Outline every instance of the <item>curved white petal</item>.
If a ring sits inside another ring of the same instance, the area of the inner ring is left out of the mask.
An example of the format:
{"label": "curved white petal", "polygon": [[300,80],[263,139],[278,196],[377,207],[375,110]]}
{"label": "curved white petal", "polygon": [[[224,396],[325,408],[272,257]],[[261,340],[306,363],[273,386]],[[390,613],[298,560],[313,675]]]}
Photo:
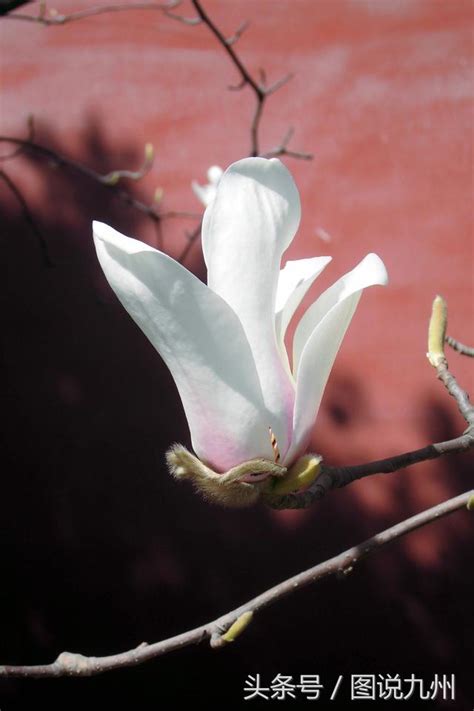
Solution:
{"label": "curved white petal", "polygon": [[203,249],[208,271],[208,284],[211,289],[225,299],[239,317],[252,350],[266,406],[272,414],[272,420],[268,424],[276,435],[281,453],[285,452],[291,439],[294,396],[294,387],[282,362],[275,334],[274,310],[279,269],[282,254],[293,238],[299,223],[300,205],[298,192],[290,174],[280,161],[275,159],[249,158],[235,163],[228,168],[219,181],[216,197],[205,213],[202,232]]}
{"label": "curved white petal", "polygon": [[[316,278],[323,270],[333,257],[326,256],[287,261],[284,268],[280,270],[278,279],[275,308],[276,313],[282,311],[288,304],[294,295],[295,290],[298,290],[298,295],[302,294],[295,307],[296,308],[308,289]],[[304,291],[301,289],[305,286]],[[290,317],[293,315],[295,308]]]}
{"label": "curved white petal", "polygon": [[286,456],[288,462],[305,449],[309,441],[326,383],[335,358],[356,308],[363,289],[376,284],[383,285],[387,283],[387,272],[381,259],[376,254],[369,254],[350,272],[345,275],[319,297],[304,315],[295,333],[293,364],[297,379],[293,437],[291,449]]}
{"label": "curved white petal", "polygon": [[277,288],[275,311],[275,321],[276,335],[284,361],[288,363],[287,355],[284,340],[287,328],[295,312],[311,285],[331,260],[331,257],[316,257],[286,262],[284,269],[280,270]]}
{"label": "curved white petal", "polygon": [[239,320],[227,304],[181,265],[166,255],[139,241],[126,237],[104,224],[94,222],[94,239],[99,260],[109,283],[123,305],[163,358],[170,370],[178,388],[188,421],[195,453],[217,471],[224,471],[241,462],[259,456],[273,459],[268,431],[269,415],[264,404],[252,353]]}

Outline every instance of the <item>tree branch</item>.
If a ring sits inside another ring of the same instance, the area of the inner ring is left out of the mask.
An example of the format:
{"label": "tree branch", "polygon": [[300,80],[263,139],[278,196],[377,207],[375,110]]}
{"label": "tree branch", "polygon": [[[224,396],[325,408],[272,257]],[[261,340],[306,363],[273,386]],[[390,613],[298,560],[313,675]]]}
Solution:
{"label": "tree branch", "polygon": [[237,29],[234,34],[226,39],[226,44],[230,46],[236,43],[244,33],[249,26],[250,25],[249,21],[245,20],[240,25]]}
{"label": "tree branch", "polygon": [[474,357],[474,347],[467,346],[459,341],[448,335],[445,338],[446,343],[452,348],[459,353],[470,357]]}
{"label": "tree branch", "polygon": [[[203,8],[200,0],[190,0],[197,13],[197,18],[188,18],[171,11],[181,5],[181,0],[171,0],[167,3],[145,2],[130,4],[117,4],[98,6],[65,15],[59,13],[54,9],[47,10],[46,2],[41,2],[38,14],[32,15],[17,13],[6,14],[5,18],[9,19],[32,22],[46,26],[62,25],[103,14],[134,10],[150,10],[163,12],[166,16],[185,24],[193,26],[204,23],[216,38],[228,55],[241,77],[241,81],[238,86],[233,88],[242,88],[248,84],[255,96],[256,103],[251,125],[251,141],[250,156],[260,156],[259,143],[259,128],[266,98],[277,91],[292,78],[290,74],[277,81],[271,87],[266,87],[255,79],[234,50],[233,46],[250,24],[246,21],[242,23],[231,37],[225,37]],[[297,151],[281,150],[269,157],[284,155],[298,159],[309,160],[312,156]]]}
{"label": "tree branch", "polygon": [[233,47],[233,43],[228,41],[221,31],[217,27],[203,8],[199,0],[191,0],[192,4],[201,20],[208,28],[222,46],[242,78],[238,88],[242,88],[246,85],[249,86],[255,95],[256,103],[255,109],[251,125],[251,141],[250,156],[259,156],[259,138],[258,133],[260,121],[266,97],[266,91],[252,76],[240,59]]}
{"label": "tree branch", "polygon": [[209,29],[223,47],[234,65],[240,74],[243,82],[251,87],[257,97],[262,98],[265,93],[264,89],[256,81],[244,65],[233,48],[232,43],[228,41],[207,14],[201,4],[200,0],[190,0],[201,20]]}
{"label": "tree branch", "polygon": [[97,172],[87,166],[33,141],[9,136],[0,136],[0,143],[5,142],[19,146],[22,152],[29,151],[51,162],[56,166],[68,169],[72,172],[79,174],[100,184],[111,191],[121,201],[144,214],[157,224],[164,219],[177,218],[199,219],[201,215],[197,213],[182,211],[172,211],[160,212],[154,206],[145,204],[137,199],[129,192],[118,186],[121,179],[128,178],[136,181],[145,175],[149,169],[150,159],[145,156],[145,164],[139,171],[117,170],[104,175]]}
{"label": "tree branch", "polygon": [[235,639],[251,620],[255,613],[293,593],[297,590],[317,582],[332,575],[344,575],[352,572],[356,564],[389,543],[423,526],[427,525],[464,507],[470,509],[474,508],[474,491],[469,491],[439,504],[397,524],[332,558],[294,576],[280,583],[235,609],[208,623],[168,639],[151,644],[143,643],[131,650],[113,655],[101,657],[87,657],[77,653],[63,652],[53,663],[29,666],[0,665],[0,677],[35,677],[88,676],[97,675],[114,669],[135,666],[173,651],[208,640],[213,648],[218,648]]}
{"label": "tree branch", "polygon": [[294,133],[294,129],[290,127],[279,145],[266,153],[262,154],[262,157],[267,158],[271,158],[284,156],[296,158],[303,160],[312,160],[314,156],[310,153],[301,152],[290,150],[287,147]]}
{"label": "tree branch", "polygon": [[[236,41],[241,35],[248,23],[243,23],[232,37],[226,38],[209,16],[202,6],[201,0],[190,0],[199,18],[209,29],[224,49],[240,75],[241,80],[236,86],[228,87],[234,90],[239,90],[247,86],[251,89],[254,94],[256,103],[250,127],[251,141],[249,155],[252,157],[261,155],[259,132],[262,115],[267,97],[276,92],[292,78],[291,73],[279,80],[269,87],[265,87],[263,83],[257,81],[246,67],[236,52],[233,46]],[[289,151],[285,149],[271,155],[263,154],[267,157],[272,157],[286,155],[286,156],[308,160],[313,157],[308,154],[304,154],[294,151]]]}
{"label": "tree branch", "polygon": [[[106,13],[123,11],[132,9],[145,10],[160,10],[169,17],[189,25],[204,23],[222,46],[241,76],[241,81],[237,87],[229,87],[235,89],[241,89],[248,85],[255,95],[256,103],[250,127],[251,139],[250,156],[259,156],[259,129],[266,98],[277,91],[292,78],[291,73],[266,88],[264,73],[261,84],[254,78],[238,56],[233,47],[248,26],[248,22],[243,22],[232,36],[226,38],[210,18],[202,6],[200,0],[190,0],[197,13],[197,18],[185,18],[170,11],[181,4],[181,0],[172,0],[164,4],[150,2],[138,3],[131,5],[110,5],[98,6],[66,15],[61,15],[51,11],[47,14],[46,3],[42,2],[37,16],[16,13],[6,16],[12,19],[29,21],[49,26],[63,24]],[[33,123],[31,119],[27,139],[4,136],[0,136],[0,142],[10,142],[18,147],[6,156],[0,156],[0,160],[13,158],[28,150],[52,161],[55,165],[69,169],[114,190],[114,194],[118,199],[144,214],[154,222],[157,232],[161,229],[160,220],[176,217],[198,219],[200,215],[183,211],[160,212],[154,207],[138,200],[127,191],[116,187],[123,178],[138,180],[146,174],[151,166],[151,161],[145,150],[145,163],[140,171],[118,170],[102,175],[88,167],[34,142]],[[293,129],[289,129],[279,146],[262,156],[268,158],[285,156],[305,160],[312,160],[312,154],[287,149],[288,144],[293,134]],[[183,251],[181,262],[185,259],[200,233],[201,223],[188,235],[188,243]]]}
{"label": "tree branch", "polygon": [[[171,0],[169,3],[143,2],[131,4],[118,4],[99,6],[86,9],[66,15],[61,15],[55,10],[51,9],[47,15],[46,2],[41,2],[38,15],[28,15],[20,13],[14,13],[4,16],[9,19],[31,22],[47,26],[63,25],[86,18],[103,14],[134,10],[145,10],[160,11],[166,13],[170,10],[176,8],[181,2],[181,0]],[[17,5],[22,4],[17,1]]]}

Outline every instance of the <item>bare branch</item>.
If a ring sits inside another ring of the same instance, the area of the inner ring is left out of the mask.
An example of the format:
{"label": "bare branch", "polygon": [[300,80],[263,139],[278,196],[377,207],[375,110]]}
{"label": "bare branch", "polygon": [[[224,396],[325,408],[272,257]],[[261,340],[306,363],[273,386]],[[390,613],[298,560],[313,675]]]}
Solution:
{"label": "bare branch", "polygon": [[8,174],[4,171],[0,169],[0,178],[8,187],[19,203],[25,220],[29,225],[37,239],[40,247],[42,258],[45,266],[50,267],[54,265],[50,257],[48,247],[45,238],[33,217],[30,211],[26,201],[23,195],[18,187]]}
{"label": "bare branch", "polygon": [[225,37],[210,18],[204,10],[199,0],[191,0],[196,11],[201,19],[215,36],[226,52],[239,73],[241,77],[241,81],[234,89],[239,89],[247,85],[251,88],[255,96],[256,104],[251,126],[251,139],[250,156],[258,156],[259,152],[259,140],[258,131],[264,103],[266,98],[266,94],[264,89],[252,76],[240,59],[233,48],[232,43],[228,43]]}
{"label": "bare branch", "polygon": [[276,156],[285,156],[291,158],[308,161],[312,160],[314,156],[310,153],[285,149],[279,152]]}
{"label": "bare branch", "polygon": [[[260,156],[259,147],[260,143],[259,134],[260,125],[266,99],[281,88],[291,79],[293,75],[288,75],[279,80],[269,87],[265,87],[265,75],[263,70],[260,82],[255,79],[234,50],[233,45],[247,27],[249,23],[243,23],[232,37],[226,38],[202,7],[201,0],[190,0],[201,20],[210,30],[224,49],[240,75],[241,81],[236,85],[229,86],[229,90],[240,90],[247,86],[254,92],[256,102],[250,128],[251,137],[250,156]],[[309,160],[312,156],[294,151],[287,151],[285,146],[285,151],[281,150],[275,155],[281,155]]]}
{"label": "bare branch", "polygon": [[309,153],[294,151],[287,148],[288,144],[294,133],[294,129],[290,127],[279,145],[273,149],[263,154],[262,157],[269,158],[285,156],[296,158],[303,160],[312,160],[313,155]]}
{"label": "bare branch", "polygon": [[294,75],[291,73],[289,73],[273,84],[265,89],[266,96],[268,96],[276,92],[290,81],[292,80]]}
{"label": "bare branch", "polygon": [[127,177],[136,180],[143,176],[148,170],[147,158],[141,170],[136,172],[123,170],[119,171],[114,171],[105,175],[99,173],[87,166],[42,145],[29,140],[6,136],[0,136],[0,142],[10,143],[21,147],[22,152],[29,151],[47,160],[57,166],[83,176],[100,184],[105,188],[113,191],[113,193],[119,200],[149,217],[155,224],[164,219],[181,218],[200,219],[200,214],[183,211],[171,211],[163,212],[159,211],[152,205],[148,205],[138,200],[130,193],[117,185],[121,178]]}
{"label": "bare branch", "polygon": [[469,491],[439,504],[397,524],[332,558],[285,580],[237,608],[210,622],[171,638],[151,644],[143,643],[131,650],[118,654],[102,657],[87,657],[81,654],[66,652],[61,653],[54,663],[31,666],[0,666],[0,677],[36,677],[87,676],[97,675],[114,669],[135,666],[173,651],[209,640],[212,648],[219,648],[232,641],[244,630],[257,612],[302,588],[317,582],[332,575],[346,574],[353,571],[356,564],[389,543],[411,532],[465,507],[472,509],[473,491]]}
{"label": "bare branch", "polygon": [[261,118],[263,113],[264,105],[264,99],[266,96],[265,94],[264,97],[261,101],[259,99],[257,102],[254,115],[251,124],[251,137],[252,141],[251,156],[257,156],[258,154],[259,139],[258,135]]}
{"label": "bare branch", "polygon": [[151,170],[153,163],[154,152],[152,144],[147,143],[144,152],[144,161],[142,166],[138,171],[122,170],[115,170],[107,174],[100,177],[100,181],[106,185],[116,185],[124,178],[137,181],[143,178]]}
{"label": "bare branch", "polygon": [[20,13],[12,13],[5,16],[8,19],[32,22],[46,26],[62,25],[84,19],[88,17],[97,16],[103,14],[134,10],[145,10],[160,11],[166,14],[180,4],[182,0],[172,0],[168,3],[145,2],[130,4],[117,4],[98,6],[86,9],[67,15],[63,15],[52,9],[47,13],[45,3],[41,3],[38,15],[28,15]]}
{"label": "bare branch", "polygon": [[165,11],[166,16],[170,18],[178,21],[189,26],[195,26],[201,24],[202,20],[199,17],[195,18],[189,18],[173,13],[168,10]]}
{"label": "bare branch", "polygon": [[231,44],[228,44],[225,37],[206,13],[201,4],[200,0],[190,0],[195,9],[199,17],[207,26],[214,35],[225,50],[244,81],[252,88],[256,95],[263,98],[264,92],[261,86],[253,78],[236,53]]}
{"label": "bare branch", "polygon": [[[38,15],[27,15],[16,13],[5,16],[14,19],[33,22],[48,26],[62,25],[89,17],[112,12],[119,12],[132,9],[141,10],[157,10],[162,12],[167,16],[182,23],[193,26],[203,23],[209,28],[228,55],[242,78],[237,85],[228,86],[232,90],[239,90],[248,85],[254,93],[256,102],[250,128],[251,138],[250,156],[256,156],[260,155],[259,144],[259,129],[266,98],[280,89],[292,78],[291,73],[279,80],[269,87],[265,86],[265,75],[262,69],[262,81],[258,82],[246,67],[233,48],[233,46],[247,28],[249,23],[245,20],[238,28],[232,37],[226,38],[211,19],[202,6],[200,0],[190,0],[197,13],[197,18],[188,18],[171,11],[181,4],[181,0],[171,0],[167,3],[146,2],[133,4],[120,4],[97,6],[66,15],[62,15],[51,9],[47,12],[46,3],[41,3]],[[300,159],[308,160],[312,158],[311,154],[290,150],[280,147],[269,153],[267,157],[284,156]],[[115,172],[113,178],[117,177]]]}
{"label": "bare branch", "polygon": [[246,81],[244,80],[243,80],[242,81],[235,85],[229,85],[227,86],[228,90],[233,91],[239,91],[243,89],[246,85]]}
{"label": "bare branch", "polygon": [[243,34],[249,26],[250,24],[248,20],[242,22],[240,26],[237,29],[234,34],[226,39],[226,44],[230,46],[231,45],[235,44],[238,40]]}
{"label": "bare branch", "polygon": [[474,357],[474,347],[472,347],[465,345],[459,341],[448,335],[445,338],[446,343],[452,348],[459,353],[466,356],[470,357]]}

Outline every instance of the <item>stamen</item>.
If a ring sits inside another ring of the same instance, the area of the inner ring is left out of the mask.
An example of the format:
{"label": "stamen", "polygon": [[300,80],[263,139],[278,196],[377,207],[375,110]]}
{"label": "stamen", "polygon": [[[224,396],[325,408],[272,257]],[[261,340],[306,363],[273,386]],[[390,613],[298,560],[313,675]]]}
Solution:
{"label": "stamen", "polygon": [[277,440],[270,426],[269,428],[270,440],[274,455],[274,462],[277,463],[280,461],[280,454],[278,446]]}

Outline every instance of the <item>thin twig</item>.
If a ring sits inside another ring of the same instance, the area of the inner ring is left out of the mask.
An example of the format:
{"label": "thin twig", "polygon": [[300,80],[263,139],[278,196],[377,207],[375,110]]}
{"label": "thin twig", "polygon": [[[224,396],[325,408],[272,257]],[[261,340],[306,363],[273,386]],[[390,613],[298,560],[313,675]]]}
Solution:
{"label": "thin twig", "polygon": [[160,11],[166,13],[180,4],[181,0],[172,0],[171,2],[163,4],[154,2],[146,2],[98,6],[86,9],[66,15],[62,15],[51,9],[47,15],[45,3],[41,5],[38,15],[29,15],[21,13],[12,13],[5,16],[8,19],[32,22],[46,26],[51,26],[62,25],[81,20],[86,18],[103,14],[134,10],[145,10]]}
{"label": "thin twig", "polygon": [[275,82],[270,86],[265,88],[265,92],[266,96],[268,96],[274,93],[284,86],[292,80],[294,75],[291,72]]}
{"label": "thin twig", "polygon": [[[47,10],[46,2],[41,2],[38,14],[34,15],[15,13],[4,15],[9,19],[32,22],[48,26],[62,25],[102,14],[133,10],[151,10],[163,12],[166,16],[185,24],[193,26],[203,23],[209,28],[228,55],[241,76],[241,82],[236,86],[229,86],[232,90],[241,89],[248,84],[255,96],[256,104],[250,127],[251,137],[250,156],[260,156],[259,143],[259,129],[266,98],[280,89],[293,77],[290,73],[270,86],[266,88],[264,77],[260,83],[255,79],[232,47],[242,35],[247,28],[249,23],[245,21],[240,25],[232,36],[226,38],[209,16],[202,6],[200,0],[190,0],[197,13],[197,17],[190,18],[171,12],[181,4],[181,0],[171,0],[167,3],[145,2],[130,4],[117,4],[97,6],[66,15],[60,14],[55,10]],[[312,158],[311,154],[288,150],[284,147],[271,152],[268,157],[285,156],[299,159],[308,160]]]}
{"label": "thin twig", "polygon": [[[226,38],[203,8],[200,0],[191,0],[199,18],[209,29],[224,49],[240,75],[241,80],[237,85],[228,87],[232,90],[239,90],[247,86],[254,92],[256,102],[250,128],[251,137],[250,156],[260,156],[260,148],[259,130],[266,99],[287,83],[292,77],[291,73],[279,80],[269,87],[265,87],[263,80],[259,82],[255,79],[234,50],[233,45],[246,28],[247,24],[243,23],[232,37]],[[285,151],[285,155],[297,158],[309,159],[308,154],[302,154],[292,151]],[[277,155],[283,155],[282,151]]]}
{"label": "thin twig", "polygon": [[251,141],[250,156],[258,156],[259,152],[259,138],[258,133],[261,116],[266,97],[265,89],[254,79],[237,54],[232,45],[232,43],[228,43],[226,38],[210,18],[203,8],[199,0],[191,0],[192,3],[198,15],[202,21],[214,35],[226,52],[239,73],[241,77],[240,88],[247,85],[251,88],[255,96],[256,102],[255,110],[251,124]]}
{"label": "thin twig", "polygon": [[201,24],[202,21],[199,17],[195,18],[189,18],[172,12],[168,10],[165,11],[166,16],[170,18],[178,21],[186,25],[191,26],[195,26]]}
{"label": "thin twig", "polygon": [[312,160],[314,156],[310,153],[308,153],[290,150],[287,147],[294,133],[294,129],[290,127],[279,145],[273,149],[261,155],[261,157],[267,158],[271,158],[284,156],[296,158],[303,160]]}
{"label": "thin twig", "polygon": [[[168,16],[189,25],[206,24],[228,55],[241,76],[241,81],[238,86],[228,88],[241,89],[248,85],[255,94],[256,103],[250,129],[251,135],[250,156],[259,156],[259,128],[266,98],[277,91],[293,77],[289,74],[268,87],[264,86],[265,77],[262,71],[262,84],[256,81],[235,52],[233,46],[248,26],[248,22],[243,22],[231,37],[226,38],[206,13],[199,0],[190,0],[198,15],[198,18],[187,18],[170,11],[180,5],[180,0],[173,0],[167,4],[147,3],[138,3],[133,5],[109,5],[99,6],[67,15],[47,14],[45,3],[41,3],[39,12],[37,16],[14,14],[8,17],[15,19],[31,21],[47,25],[58,25],[105,13],[133,9],[144,9],[161,10]],[[32,151],[51,161],[56,165],[68,168],[114,190],[115,196],[123,202],[145,214],[152,220],[159,232],[159,221],[166,218],[181,217],[196,219],[196,214],[180,211],[158,212],[154,207],[143,203],[124,190],[116,187],[121,179],[126,178],[137,180],[144,176],[151,166],[151,161],[146,158],[144,165],[140,171],[118,170],[102,175],[86,166],[34,142],[32,130],[27,139],[1,136],[0,141],[9,142],[17,145],[16,150],[4,157],[11,158],[26,150]],[[291,128],[280,145],[265,157],[285,156],[310,161],[313,155],[287,149],[287,145],[293,133]],[[188,243],[183,251],[181,261],[185,260],[200,232],[200,223],[188,236]]]}
{"label": "thin twig", "polygon": [[152,144],[148,143],[145,145],[144,156],[144,161],[141,168],[137,171],[133,171],[126,169],[114,170],[100,177],[100,181],[107,185],[116,185],[123,179],[127,179],[135,181],[139,181],[149,173],[153,165],[154,151]]}
{"label": "thin twig", "polygon": [[182,211],[174,211],[160,212],[154,207],[141,202],[123,188],[116,186],[121,177],[126,177],[136,179],[144,174],[142,168],[141,172],[123,171],[113,171],[105,175],[99,173],[87,166],[40,144],[24,139],[6,136],[0,136],[0,143],[5,142],[21,146],[23,152],[29,151],[38,155],[47,160],[57,167],[63,167],[88,178],[102,185],[113,192],[118,199],[146,215],[156,223],[161,220],[175,218],[184,218],[197,219],[201,216],[197,213]]}
{"label": "thin twig", "polygon": [[217,39],[220,44],[222,45],[240,74],[243,80],[252,88],[256,95],[264,95],[264,90],[253,78],[236,53],[232,46],[232,43],[228,43],[225,37],[210,18],[203,8],[201,4],[200,0],[191,0],[191,2],[203,23],[207,25],[207,26]]}
{"label": "thin twig", "polygon": [[452,348],[459,353],[463,355],[470,357],[474,357],[474,347],[468,346],[448,335],[445,338],[446,343]]}
{"label": "thin twig", "polygon": [[37,238],[44,264],[48,267],[52,267],[53,263],[50,257],[47,243],[41,231],[33,217],[30,211],[26,200],[18,187],[8,174],[3,170],[0,169],[0,178],[8,187],[19,203],[25,220],[33,233]]}
{"label": "thin twig", "polygon": [[240,26],[237,29],[234,34],[226,39],[226,44],[230,46],[236,43],[244,33],[250,24],[248,20],[242,22]]}
{"label": "thin twig", "polygon": [[[267,87],[256,81],[232,47],[242,35],[248,26],[249,22],[243,22],[231,37],[226,38],[212,20],[202,6],[200,0],[190,0],[197,13],[197,17],[189,18],[171,11],[181,4],[181,0],[172,0],[165,4],[150,2],[97,6],[66,15],[62,15],[51,10],[47,12],[45,3],[41,3],[39,12],[36,16],[19,13],[13,13],[5,16],[11,19],[33,22],[47,26],[62,25],[89,17],[107,13],[134,10],[157,10],[163,12],[166,16],[185,24],[193,26],[204,23],[214,35],[227,53],[240,75],[242,80],[237,87],[229,88],[242,88],[247,84],[255,94],[256,103],[251,125],[251,143],[250,156],[259,156],[259,131],[260,123],[266,98],[277,91],[293,77],[289,74],[277,81],[271,87]],[[277,154],[309,160],[309,154],[302,154],[296,151],[286,151]]]}
{"label": "thin twig", "polygon": [[113,655],[101,657],[88,657],[77,653],[63,652],[54,663],[30,666],[0,666],[0,677],[35,677],[88,676],[97,675],[114,669],[135,666],[173,651],[208,640],[213,648],[219,648],[235,638],[247,625],[257,612],[302,588],[333,575],[344,576],[352,571],[357,563],[389,543],[411,532],[467,506],[470,510],[474,492],[470,491],[443,502],[387,529],[336,556],[285,580],[235,609],[210,622],[171,638],[151,644],[143,643],[131,650]]}

